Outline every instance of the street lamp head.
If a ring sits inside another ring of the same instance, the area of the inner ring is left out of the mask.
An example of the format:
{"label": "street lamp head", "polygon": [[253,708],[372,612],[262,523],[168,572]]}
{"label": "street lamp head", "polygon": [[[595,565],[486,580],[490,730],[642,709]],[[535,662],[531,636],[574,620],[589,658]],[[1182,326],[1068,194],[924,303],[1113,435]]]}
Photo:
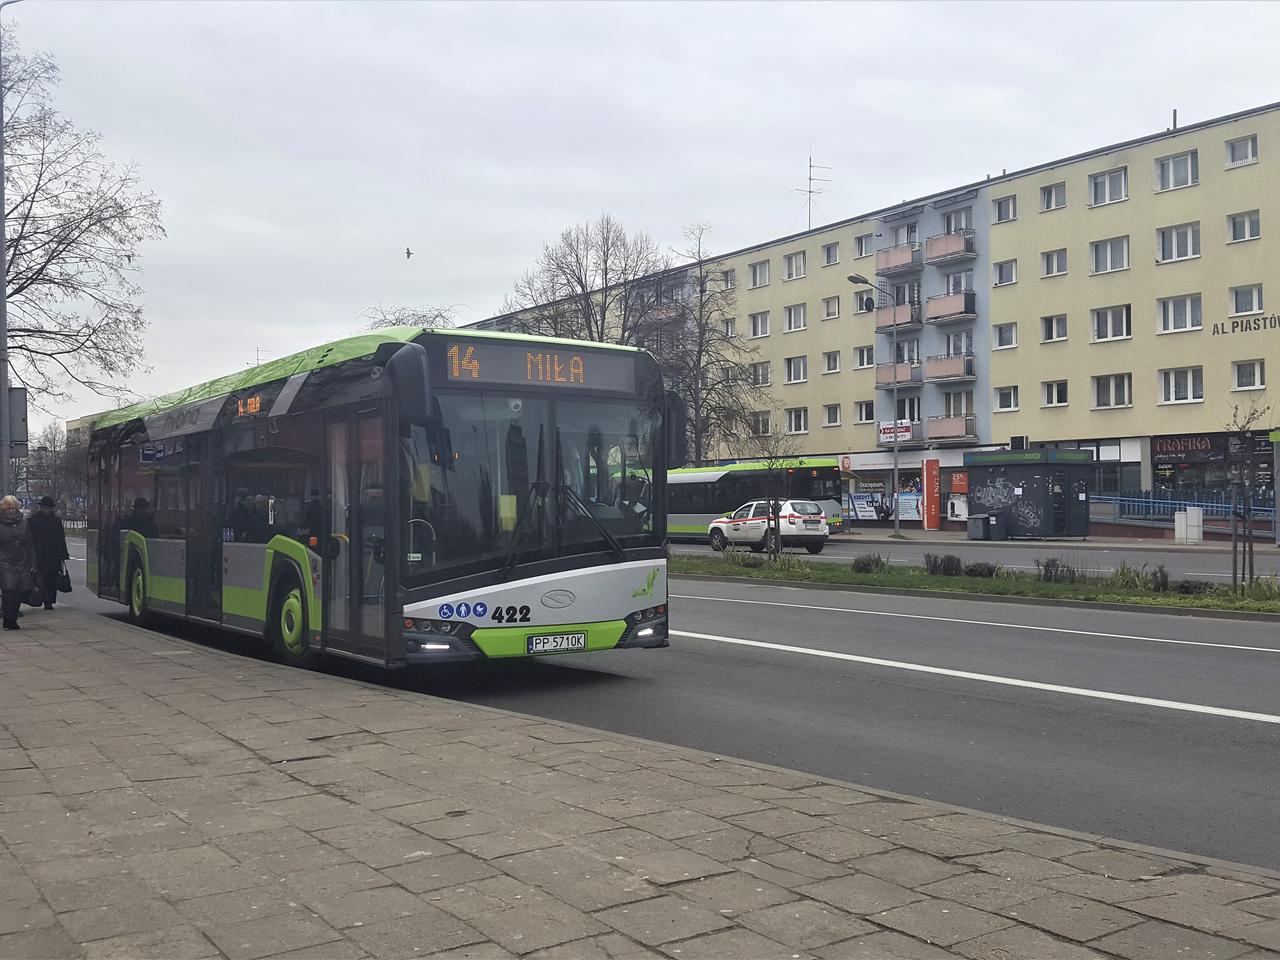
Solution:
{"label": "street lamp head", "polygon": [[871,285],[871,282],[865,277],[859,274],[852,274],[847,276],[847,279],[850,283],[864,285]]}

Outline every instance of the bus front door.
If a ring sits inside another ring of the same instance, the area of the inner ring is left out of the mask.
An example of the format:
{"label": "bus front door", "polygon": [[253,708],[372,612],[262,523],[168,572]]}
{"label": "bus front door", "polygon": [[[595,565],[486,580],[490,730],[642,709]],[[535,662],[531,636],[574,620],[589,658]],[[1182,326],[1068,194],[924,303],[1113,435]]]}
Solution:
{"label": "bus front door", "polygon": [[332,417],[326,427],[326,492],[327,508],[323,573],[323,647],[354,654],[383,663],[387,661],[385,555],[384,542],[387,504],[384,498],[384,420],[380,413],[363,412]]}

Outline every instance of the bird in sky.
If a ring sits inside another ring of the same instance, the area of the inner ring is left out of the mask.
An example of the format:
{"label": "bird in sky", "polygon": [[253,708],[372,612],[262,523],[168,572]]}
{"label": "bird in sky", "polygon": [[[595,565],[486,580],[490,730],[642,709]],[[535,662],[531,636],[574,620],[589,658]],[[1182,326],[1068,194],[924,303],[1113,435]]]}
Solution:
{"label": "bird in sky", "polygon": [[406,260],[410,259],[413,255],[412,250],[406,246],[405,250],[405,254]]}

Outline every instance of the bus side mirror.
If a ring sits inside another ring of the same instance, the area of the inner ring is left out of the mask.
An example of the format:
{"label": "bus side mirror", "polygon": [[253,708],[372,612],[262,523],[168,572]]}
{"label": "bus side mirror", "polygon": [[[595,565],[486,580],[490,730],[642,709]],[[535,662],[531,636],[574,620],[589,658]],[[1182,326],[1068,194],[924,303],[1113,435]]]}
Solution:
{"label": "bus side mirror", "polygon": [[667,448],[666,452],[667,468],[672,469],[685,466],[688,461],[687,449],[688,445],[687,430],[687,410],[684,400],[678,394],[667,392],[665,410]]}

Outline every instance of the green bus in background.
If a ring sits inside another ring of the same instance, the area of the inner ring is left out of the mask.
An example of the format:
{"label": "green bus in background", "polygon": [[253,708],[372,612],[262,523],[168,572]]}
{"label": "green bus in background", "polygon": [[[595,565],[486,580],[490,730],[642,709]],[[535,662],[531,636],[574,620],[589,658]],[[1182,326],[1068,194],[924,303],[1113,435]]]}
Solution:
{"label": "green bus in background", "polygon": [[389,667],[618,648],[667,646],[666,471],[684,449],[684,407],[665,392],[657,365],[647,352],[618,346],[485,332],[402,327],[379,330],[318,347],[96,418],[89,450],[88,583],[100,596],[124,603],[135,622],[157,614],[194,620],[267,639],[286,662],[307,666],[329,653]]}
{"label": "green bus in background", "polygon": [[673,539],[706,540],[709,523],[750,501],[774,496],[783,499],[804,499],[813,501],[821,506],[833,533],[843,529],[842,482],[838,460],[828,457],[798,457],[787,459],[785,467],[777,467],[778,476],[771,485],[768,469],[759,462],[743,462],[717,466],[672,469],[667,473],[669,515],[668,532]]}

